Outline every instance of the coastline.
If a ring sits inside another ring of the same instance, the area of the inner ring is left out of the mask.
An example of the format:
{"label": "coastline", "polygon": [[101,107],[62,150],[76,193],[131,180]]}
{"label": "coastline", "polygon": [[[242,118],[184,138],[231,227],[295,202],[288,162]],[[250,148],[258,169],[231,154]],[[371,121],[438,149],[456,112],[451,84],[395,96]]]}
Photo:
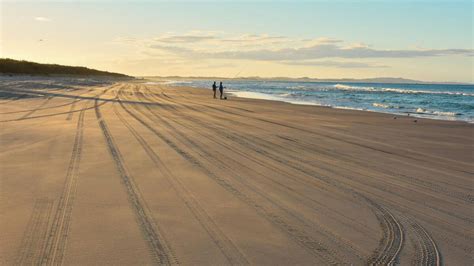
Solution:
{"label": "coastline", "polygon": [[[450,122],[468,124],[474,124],[474,121],[458,120],[453,120],[430,117],[425,115],[414,112],[404,113],[397,113],[385,112],[376,110],[362,109],[338,106],[323,105],[311,102],[301,101],[295,101],[287,100],[256,92],[241,91],[225,90],[224,93],[236,98],[254,101],[261,101],[266,102],[266,101],[298,106],[302,106],[318,108],[338,110],[345,111],[350,111],[368,113],[372,113],[387,116],[387,118],[391,118],[395,117],[400,118],[428,120],[444,122]],[[169,87],[180,87],[185,89],[200,90],[209,91],[209,96],[212,92],[209,88],[199,87],[182,86],[168,85],[163,85]]]}
{"label": "coastline", "polygon": [[[474,120],[459,120],[454,117],[452,119],[448,119],[432,115],[414,112],[410,112],[396,113],[386,111],[365,109],[360,108],[356,108],[337,106],[323,105],[315,103],[302,101],[294,101],[276,98],[276,97],[272,99],[272,97],[264,94],[260,95],[257,93],[253,93],[238,91],[229,91],[230,94],[236,97],[243,98],[260,100],[275,101],[298,105],[314,106],[319,107],[323,107],[343,110],[347,110],[378,113],[390,115],[398,117],[403,117],[403,116],[422,119],[437,120],[441,121],[460,122],[471,124],[474,124]],[[199,89],[205,89],[204,87]]]}
{"label": "coastline", "polygon": [[[301,105],[323,107],[344,110],[348,110],[368,112],[378,113],[401,117],[405,116],[409,118],[422,119],[426,119],[442,121],[461,122],[470,124],[474,124],[474,120],[458,119],[456,117],[456,113],[452,116],[440,116],[436,114],[432,114],[421,111],[423,112],[392,112],[388,111],[359,108],[342,106],[338,106],[326,105],[313,102],[309,101],[285,99],[285,98],[263,93],[228,89],[224,92],[235,97],[250,99],[263,100],[282,102],[297,105]],[[169,81],[169,83],[161,81],[163,82],[146,82],[145,84],[153,85],[154,84],[158,84],[167,86],[186,87],[182,85],[173,85],[175,81]],[[189,88],[193,88],[203,90],[209,90],[209,88],[201,87],[194,87],[188,86]]]}

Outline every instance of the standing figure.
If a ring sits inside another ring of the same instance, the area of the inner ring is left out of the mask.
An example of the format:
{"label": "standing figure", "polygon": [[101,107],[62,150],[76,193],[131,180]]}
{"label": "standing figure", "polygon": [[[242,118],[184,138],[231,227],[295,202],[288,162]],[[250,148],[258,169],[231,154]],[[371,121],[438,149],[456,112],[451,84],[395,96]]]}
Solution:
{"label": "standing figure", "polygon": [[220,82],[219,89],[220,95],[220,99],[223,99],[223,90],[224,88],[222,82]]}
{"label": "standing figure", "polygon": [[216,92],[217,86],[215,80],[212,86],[214,100],[216,97]]}

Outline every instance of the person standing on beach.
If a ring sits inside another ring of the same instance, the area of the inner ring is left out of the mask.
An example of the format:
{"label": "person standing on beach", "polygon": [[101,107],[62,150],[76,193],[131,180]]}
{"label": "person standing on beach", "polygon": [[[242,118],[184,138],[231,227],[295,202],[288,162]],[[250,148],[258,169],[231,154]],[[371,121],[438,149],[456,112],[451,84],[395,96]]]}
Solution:
{"label": "person standing on beach", "polygon": [[220,95],[220,99],[223,99],[223,90],[224,88],[222,82],[220,82],[219,89]]}
{"label": "person standing on beach", "polygon": [[215,100],[216,97],[216,92],[217,86],[215,80],[212,86],[213,92],[213,96]]}

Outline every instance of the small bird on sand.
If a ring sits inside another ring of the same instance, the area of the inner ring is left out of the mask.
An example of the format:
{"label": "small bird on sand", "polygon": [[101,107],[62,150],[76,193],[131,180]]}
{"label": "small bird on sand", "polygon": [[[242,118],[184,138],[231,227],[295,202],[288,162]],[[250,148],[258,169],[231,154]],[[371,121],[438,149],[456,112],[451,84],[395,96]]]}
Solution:
{"label": "small bird on sand", "polygon": [[393,119],[397,119],[396,115],[395,117],[394,115]]}
{"label": "small bird on sand", "polygon": [[416,123],[417,123],[417,120],[412,121]]}

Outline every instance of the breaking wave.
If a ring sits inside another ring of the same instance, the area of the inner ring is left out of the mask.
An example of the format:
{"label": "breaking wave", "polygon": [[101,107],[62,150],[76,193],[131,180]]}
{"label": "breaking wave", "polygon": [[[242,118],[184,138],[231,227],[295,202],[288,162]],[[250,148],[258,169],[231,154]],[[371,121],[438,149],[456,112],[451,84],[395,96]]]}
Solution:
{"label": "breaking wave", "polygon": [[418,90],[409,89],[393,88],[381,88],[373,87],[355,86],[340,84],[335,84],[333,87],[340,90],[353,91],[377,92],[389,92],[393,93],[416,94],[433,94],[450,95],[473,96],[474,98],[474,93],[459,92],[451,91],[440,91]]}

